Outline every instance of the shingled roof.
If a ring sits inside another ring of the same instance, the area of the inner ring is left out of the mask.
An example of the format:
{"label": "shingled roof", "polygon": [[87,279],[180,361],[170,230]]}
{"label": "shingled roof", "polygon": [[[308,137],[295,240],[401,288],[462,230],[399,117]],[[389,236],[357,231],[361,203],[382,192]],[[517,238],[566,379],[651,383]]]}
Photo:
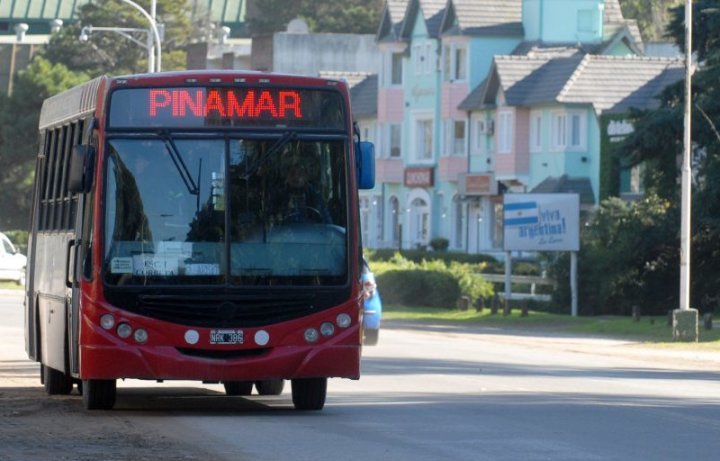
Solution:
{"label": "shingled roof", "polygon": [[595,201],[592,186],[588,177],[571,177],[564,175],[560,177],[548,177],[534,188],[530,191],[533,193],[578,193],[580,198],[581,205],[594,205]]}
{"label": "shingled roof", "polygon": [[399,38],[403,20],[408,6],[409,0],[386,0],[376,38],[379,42],[386,39],[391,40],[396,40]]}
{"label": "shingled roof", "polygon": [[449,3],[442,22],[441,29],[442,33],[458,34],[478,36],[482,35],[503,36],[522,36],[524,32],[522,21],[522,0],[454,0]]}
{"label": "shingled roof", "polygon": [[488,80],[475,89],[485,86],[480,94],[474,90],[458,107],[463,110],[475,110],[493,104],[498,90],[502,89],[508,105],[526,107],[546,103],[573,103],[592,104],[597,112],[625,112],[629,107],[644,108],[654,107],[657,103],[655,98],[665,86],[681,79],[683,75],[682,61],[676,59],[637,57],[617,57],[577,53],[572,55],[554,58],[550,55],[537,57],[525,56],[496,56]]}
{"label": "shingled roof", "polygon": [[403,22],[401,30],[401,38],[408,39],[414,26],[414,20],[420,10],[426,23],[428,35],[433,38],[439,37],[441,23],[445,13],[445,9],[447,2],[444,0],[410,0]]}
{"label": "shingled roof", "polygon": [[353,116],[356,118],[362,118],[377,117],[377,111],[378,75],[374,74],[368,76],[357,84],[351,86],[350,93]]}

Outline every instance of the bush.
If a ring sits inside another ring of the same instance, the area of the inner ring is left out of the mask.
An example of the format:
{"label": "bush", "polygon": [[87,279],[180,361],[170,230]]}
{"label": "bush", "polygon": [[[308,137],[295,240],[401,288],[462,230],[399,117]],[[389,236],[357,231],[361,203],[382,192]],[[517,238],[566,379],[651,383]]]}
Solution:
{"label": "bush", "polygon": [[450,274],[446,272],[429,271],[420,269],[410,270],[391,270],[377,276],[377,283],[382,296],[385,303],[406,305],[444,308],[451,309],[455,307],[457,300],[460,296],[460,288],[457,280]]}
{"label": "bush", "polygon": [[462,264],[455,261],[448,266],[442,259],[428,260],[423,260],[419,263],[407,259],[397,253],[388,261],[372,261],[370,265],[375,274],[379,288],[386,302],[409,305],[449,308],[454,308],[460,296],[468,296],[474,302],[480,298],[491,298],[494,293],[493,285],[477,274],[482,270],[483,265]]}
{"label": "bush", "polygon": [[437,237],[438,238],[433,238],[430,242],[430,247],[435,251],[445,251],[448,249],[449,245],[449,240],[445,238]]}

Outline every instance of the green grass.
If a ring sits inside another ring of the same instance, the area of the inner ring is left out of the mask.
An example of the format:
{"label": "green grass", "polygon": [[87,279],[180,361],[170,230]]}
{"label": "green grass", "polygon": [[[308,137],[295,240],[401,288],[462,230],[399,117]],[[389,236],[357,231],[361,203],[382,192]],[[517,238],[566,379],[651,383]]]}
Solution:
{"label": "green grass", "polygon": [[501,311],[493,316],[488,308],[479,313],[472,309],[465,311],[389,305],[384,307],[382,318],[421,322],[475,324],[510,329],[542,330],[544,332],[572,333],[595,336],[601,336],[634,340],[663,347],[688,347],[720,351],[720,329],[706,330],[699,325],[699,343],[675,343],[672,338],[672,328],[667,326],[667,316],[644,317],[638,322],[629,317],[610,316],[596,317],[575,317],[531,311],[527,317],[522,317],[518,309],[513,310],[510,315],[504,316]]}
{"label": "green grass", "polygon": [[0,281],[0,289],[15,289],[20,290],[24,289],[24,286],[11,281]]}

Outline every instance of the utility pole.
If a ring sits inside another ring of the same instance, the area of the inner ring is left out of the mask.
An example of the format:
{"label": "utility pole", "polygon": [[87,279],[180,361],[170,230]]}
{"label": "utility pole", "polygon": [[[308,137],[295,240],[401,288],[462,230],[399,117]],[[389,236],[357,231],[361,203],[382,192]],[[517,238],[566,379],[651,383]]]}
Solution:
{"label": "utility pole", "polygon": [[692,155],[691,124],[691,99],[693,66],[692,61],[692,0],[687,0],[685,7],[685,64],[686,68],[685,85],[684,130],[681,188],[681,218],[680,279],[679,308],[673,312],[673,339],[681,341],[698,341],[698,310],[690,308],[690,280],[691,224],[691,207],[692,177],[691,161]]}

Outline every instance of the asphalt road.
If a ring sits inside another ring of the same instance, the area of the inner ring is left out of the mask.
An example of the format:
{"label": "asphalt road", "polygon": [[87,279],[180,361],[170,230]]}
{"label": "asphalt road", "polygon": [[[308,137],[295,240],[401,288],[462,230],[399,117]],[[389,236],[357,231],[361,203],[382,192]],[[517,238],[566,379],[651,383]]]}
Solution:
{"label": "asphalt road", "polygon": [[322,412],[301,413],[293,410],[288,387],[280,397],[224,397],[220,386],[188,382],[158,384],[133,381],[120,383],[115,411],[84,413],[78,396],[44,397],[37,375],[37,366],[24,360],[21,300],[0,294],[0,460],[57,459],[106,459],[325,460],[706,460],[720,459],[720,354],[646,348],[641,345],[615,340],[503,331],[484,328],[459,328],[387,324],[381,333],[380,345],[364,349],[363,376],[359,381],[330,380],[327,405]]}

